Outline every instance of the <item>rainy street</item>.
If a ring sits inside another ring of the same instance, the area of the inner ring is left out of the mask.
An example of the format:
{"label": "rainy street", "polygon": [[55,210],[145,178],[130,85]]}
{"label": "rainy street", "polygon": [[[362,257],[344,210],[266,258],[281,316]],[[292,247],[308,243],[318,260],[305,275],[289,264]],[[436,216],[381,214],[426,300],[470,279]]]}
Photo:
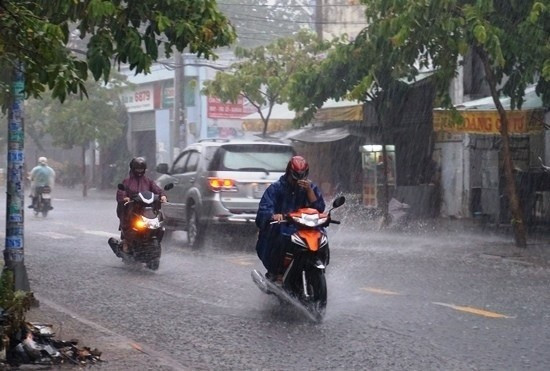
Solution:
{"label": "rainy street", "polygon": [[[509,238],[453,233],[385,234],[352,227],[353,211],[348,204],[333,215],[343,221],[342,226],[330,226],[331,262],[327,270],[328,303],[325,321],[316,325],[259,290],[251,280],[250,270],[262,268],[252,246],[254,230],[248,242],[232,247],[232,240],[219,241],[199,251],[187,248],[184,232],[177,232],[170,244],[165,244],[159,270],[155,273],[140,267],[125,266],[112,252],[106,242],[108,237],[116,235],[117,221],[112,196],[107,192],[82,199],[76,189],[64,192],[60,187],[54,195],[54,209],[46,219],[26,212],[25,241],[25,259],[32,291],[40,301],[42,311],[65,314],[68,324],[83,330],[77,335],[104,352],[104,368],[147,369],[411,369],[456,370],[521,369],[546,370],[550,368],[550,298],[548,294],[550,270],[542,261],[498,257],[511,249]],[[542,242],[529,247],[539,250]]]}

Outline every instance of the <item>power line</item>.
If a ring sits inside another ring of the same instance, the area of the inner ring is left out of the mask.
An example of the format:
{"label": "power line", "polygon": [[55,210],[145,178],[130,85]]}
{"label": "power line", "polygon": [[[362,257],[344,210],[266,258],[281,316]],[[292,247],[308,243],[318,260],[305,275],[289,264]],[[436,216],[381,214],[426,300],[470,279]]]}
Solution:
{"label": "power line", "polygon": [[[226,6],[250,7],[276,8],[314,8],[318,5],[315,4],[309,5],[279,5],[273,4],[275,5],[263,4],[237,4],[223,3],[219,2],[216,4]],[[323,4],[323,8],[332,7],[350,7],[348,8],[357,7],[361,7],[364,5],[356,4]]]}
{"label": "power line", "polygon": [[318,22],[313,20],[309,21],[298,21],[285,19],[264,17],[260,17],[248,14],[238,13],[229,13],[229,15],[237,16],[242,18],[235,18],[235,20],[249,21],[252,22],[264,22],[268,21],[279,22],[293,23],[302,24],[334,24],[351,25],[355,24],[360,25],[367,25],[366,19],[365,22],[356,22],[330,21],[326,21]]}

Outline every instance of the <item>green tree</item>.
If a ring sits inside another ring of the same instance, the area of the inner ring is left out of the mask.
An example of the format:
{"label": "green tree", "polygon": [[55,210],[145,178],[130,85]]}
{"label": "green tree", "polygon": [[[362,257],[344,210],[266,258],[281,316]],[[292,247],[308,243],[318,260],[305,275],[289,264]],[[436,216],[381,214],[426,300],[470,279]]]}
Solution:
{"label": "green tree", "polygon": [[[194,54],[208,58],[215,57],[214,49],[231,43],[235,38],[234,29],[217,7],[215,0],[52,0],[0,0],[0,106],[4,110],[8,109],[8,141],[6,243],[4,254],[7,269],[14,270],[15,288],[29,291],[29,286],[24,265],[23,236],[24,219],[22,186],[24,159],[23,101],[28,96],[38,97],[47,90],[51,90],[53,98],[63,101],[71,94],[86,94],[86,84],[89,70],[95,80],[109,81],[112,65],[126,64],[137,73],[147,73],[152,63],[158,59],[160,49],[167,58],[172,54],[174,48],[180,52],[185,49]],[[80,38],[88,41],[85,59],[75,55],[69,46],[70,35],[74,28]]]}
{"label": "green tree", "polygon": [[[318,42],[316,34],[304,30],[292,37],[279,39],[270,44],[252,49],[237,48],[235,52],[236,56],[243,59],[242,61],[232,64],[227,72],[218,72],[214,80],[207,82],[203,91],[206,95],[218,97],[223,101],[235,103],[240,97],[247,99],[256,109],[260,115],[263,122],[262,136],[266,135],[270,116],[274,105],[284,103],[288,98],[288,90],[293,75],[303,69],[308,68],[322,57],[322,53],[327,51],[339,41],[335,40],[328,42]],[[267,107],[267,113],[262,112]]]}
{"label": "green tree", "polygon": [[[451,105],[448,91],[449,83],[456,73],[459,63],[459,58],[471,50],[478,55],[483,63],[485,75],[501,120],[502,156],[516,245],[520,247],[526,247],[526,232],[516,188],[511,157],[507,115],[499,100],[501,94],[511,97],[512,108],[521,108],[525,89],[529,84],[535,84],[546,105],[550,104],[550,6],[547,1],[529,0],[522,1],[510,0],[441,0],[425,1],[409,0],[399,1],[377,0],[361,0],[367,5],[366,12],[369,25],[362,40],[364,50],[378,57],[385,56],[379,61],[391,67],[393,77],[412,77],[418,74],[421,68],[434,68],[438,91],[446,105]],[[377,63],[367,57],[367,63],[361,59],[344,62],[353,65],[365,63],[368,73],[354,75],[340,90],[359,92],[370,88],[376,77],[372,72],[378,70],[370,65]]]}
{"label": "green tree", "polygon": [[86,150],[97,142],[100,147],[106,147],[121,135],[127,114],[126,109],[120,98],[121,87],[122,81],[112,79],[108,87],[98,82],[88,81],[85,86],[88,93],[88,99],[83,100],[76,96],[69,96],[63,104],[53,98],[37,100],[33,99],[28,101],[27,120],[35,132],[48,133],[53,139],[53,145],[68,149],[79,146],[82,150],[82,161],[81,165],[83,186],[83,196],[87,196],[87,178],[85,162],[85,156]]}
{"label": "green tree", "polygon": [[[84,85],[90,70],[94,79],[108,81],[112,64],[126,63],[137,73],[148,72],[152,62],[159,58],[159,46],[167,57],[171,55],[174,48],[181,52],[186,48],[192,53],[208,58],[215,57],[213,49],[230,44],[236,38],[233,28],[217,7],[215,0],[188,1],[184,0],[143,0],[139,1],[125,0],[53,0],[49,1],[31,0],[24,1],[2,0],[0,6],[0,87],[0,103],[5,110],[10,96],[11,71],[19,61],[24,65],[25,89],[26,95],[37,96],[49,88],[55,97],[63,101],[69,93],[86,92]],[[75,31],[81,39],[89,37],[85,61],[74,54],[67,48],[72,24],[77,26]]]}

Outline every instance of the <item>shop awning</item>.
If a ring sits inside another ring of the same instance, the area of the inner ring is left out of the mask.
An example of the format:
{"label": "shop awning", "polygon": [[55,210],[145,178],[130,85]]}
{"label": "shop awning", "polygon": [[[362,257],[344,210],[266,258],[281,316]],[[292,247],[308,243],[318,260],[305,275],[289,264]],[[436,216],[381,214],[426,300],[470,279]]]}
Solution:
{"label": "shop awning", "polygon": [[[448,110],[437,108],[433,110],[433,128],[436,133],[464,133],[487,134],[500,134],[500,117],[493,100],[491,96],[481,99],[465,102],[455,106],[459,113],[463,118],[462,122],[456,120]],[[535,87],[530,87],[525,90],[524,100],[521,110],[511,110],[510,106],[511,100],[509,97],[502,97],[500,100],[504,108],[507,112],[508,123],[509,125],[508,130],[510,134],[523,134],[541,132],[544,130],[544,107],[541,98],[535,93]]]}
{"label": "shop awning", "polygon": [[[329,122],[361,122],[363,115],[363,106],[360,102],[344,100],[337,101],[330,99],[317,111],[314,120],[316,123]],[[271,113],[267,130],[270,133],[293,129],[293,121],[297,114],[288,108],[287,104],[275,104]],[[263,131],[263,123],[259,113],[253,113],[243,118],[243,129],[246,131]],[[261,111],[265,116],[268,112],[268,108]]]}
{"label": "shop awning", "polygon": [[[464,102],[454,107],[458,110],[464,110],[473,111],[478,110],[483,111],[496,110],[496,106],[492,97],[486,97],[480,99]],[[530,110],[543,108],[542,98],[536,94],[535,86],[531,86],[526,89],[525,92],[522,105],[520,110]],[[505,110],[511,110],[511,97],[503,97],[499,100]]]}
{"label": "shop awning", "polygon": [[321,143],[332,142],[340,140],[349,137],[351,133],[347,127],[335,127],[331,128],[319,127],[312,127],[314,128],[307,129],[295,135],[289,137],[288,139],[295,141],[309,143]]}

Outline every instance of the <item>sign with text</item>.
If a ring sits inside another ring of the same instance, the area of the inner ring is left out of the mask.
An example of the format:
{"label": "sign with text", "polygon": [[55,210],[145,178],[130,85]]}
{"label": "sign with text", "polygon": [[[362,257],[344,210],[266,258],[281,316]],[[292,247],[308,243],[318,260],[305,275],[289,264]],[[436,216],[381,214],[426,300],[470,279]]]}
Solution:
{"label": "sign with text", "polygon": [[[451,113],[444,111],[433,111],[433,127],[435,132],[466,133],[491,134],[499,134],[501,122],[500,117],[497,111],[471,111],[459,112],[463,119],[461,123],[452,117]],[[507,116],[509,123],[508,129],[510,134],[518,134],[542,131],[544,127],[544,118],[542,110],[532,110],[530,111],[507,111]]]}
{"label": "sign with text", "polygon": [[154,90],[152,86],[139,86],[136,90],[132,91],[127,91],[122,94],[122,100],[128,111],[129,112],[134,112],[154,110]]}
{"label": "sign with text", "polygon": [[219,99],[215,97],[208,97],[208,118],[241,118],[253,112],[257,112],[253,106],[244,104],[244,99],[241,97],[239,97],[236,103],[227,102],[225,103]]}

